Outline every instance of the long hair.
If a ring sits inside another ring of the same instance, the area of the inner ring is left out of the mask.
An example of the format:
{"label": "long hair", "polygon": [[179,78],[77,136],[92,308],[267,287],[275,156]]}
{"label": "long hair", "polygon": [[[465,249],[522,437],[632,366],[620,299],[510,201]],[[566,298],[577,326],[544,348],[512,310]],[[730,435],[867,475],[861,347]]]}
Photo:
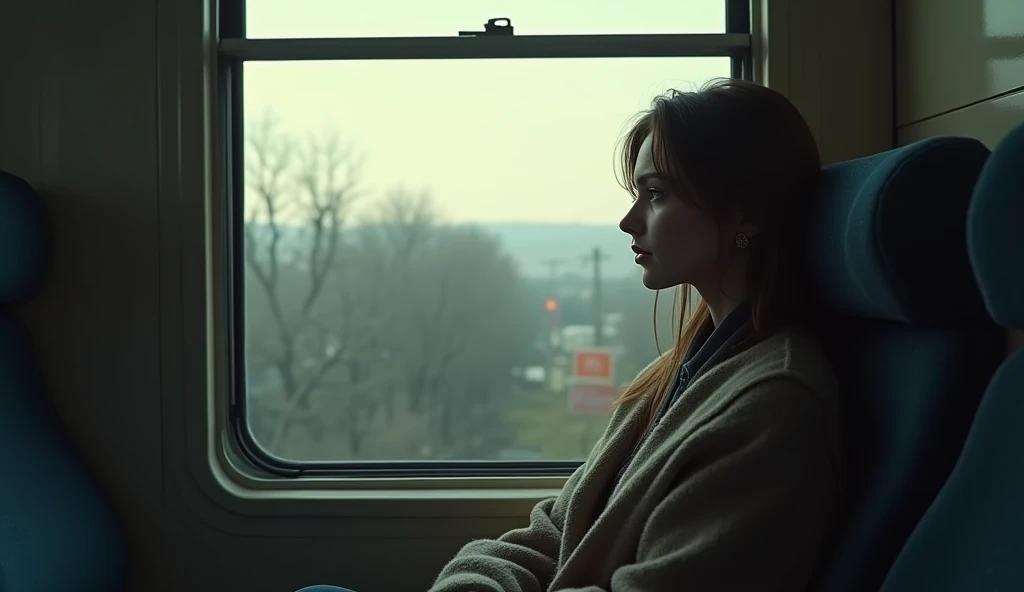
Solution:
{"label": "long hair", "polygon": [[[640,114],[622,141],[619,181],[634,197],[638,193],[631,179],[643,141],[651,135],[655,170],[670,182],[678,199],[687,199],[722,222],[731,212],[744,211],[759,228],[759,233],[750,239],[748,298],[755,337],[763,337],[782,326],[798,324],[803,320],[805,311],[797,257],[797,241],[809,200],[821,169],[819,151],[811,130],[795,106],[779,92],[754,83],[736,79],[715,79],[693,92],[672,91],[655,99],[650,109]],[[703,299],[692,308],[690,285],[678,286],[675,309],[679,312],[674,345],[631,382],[614,404],[618,405],[646,398],[650,409],[648,421],[652,421],[697,333],[711,320],[710,311]]]}

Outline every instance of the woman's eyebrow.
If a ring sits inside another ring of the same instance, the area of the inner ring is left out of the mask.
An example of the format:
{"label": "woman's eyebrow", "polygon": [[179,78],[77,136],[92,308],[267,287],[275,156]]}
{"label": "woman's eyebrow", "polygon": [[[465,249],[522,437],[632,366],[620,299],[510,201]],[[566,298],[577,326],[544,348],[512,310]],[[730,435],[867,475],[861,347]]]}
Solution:
{"label": "woman's eyebrow", "polygon": [[650,180],[663,180],[660,174],[656,172],[642,174],[634,179],[634,185],[639,186]]}

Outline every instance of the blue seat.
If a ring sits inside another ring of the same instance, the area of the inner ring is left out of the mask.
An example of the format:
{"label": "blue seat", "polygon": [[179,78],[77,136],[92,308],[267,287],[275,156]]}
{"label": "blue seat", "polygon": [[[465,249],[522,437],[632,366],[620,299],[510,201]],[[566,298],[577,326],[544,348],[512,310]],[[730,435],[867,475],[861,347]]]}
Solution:
{"label": "blue seat", "polygon": [[[955,592],[1015,592],[1024,590],[1024,375],[1024,350],[1011,354],[996,371],[984,395],[959,460],[944,487],[907,542],[884,584],[884,592]],[[1024,125],[1013,130],[996,148],[980,177],[969,213],[967,234],[969,253],[990,314],[1003,327],[1024,330],[1024,241],[1020,230],[1024,216]]]}
{"label": "blue seat", "polygon": [[811,589],[827,592],[862,592],[878,590],[903,544],[953,468],[985,385],[1002,356],[1002,334],[987,316],[981,294],[973,278],[966,251],[965,222],[971,192],[990,150],[973,139],[947,137],[930,139],[879,154],[825,167],[818,197],[808,215],[804,249],[809,267],[810,292],[817,306],[824,345],[832,360],[844,391],[849,474],[846,486],[846,512]]}
{"label": "blue seat", "polygon": [[125,589],[125,549],[111,510],[87,472],[44,392],[30,339],[24,326],[7,310],[10,305],[33,299],[44,278],[50,249],[50,238],[44,208],[33,188],[19,178],[0,171],[0,480],[0,592],[78,591],[85,592],[114,592]]}

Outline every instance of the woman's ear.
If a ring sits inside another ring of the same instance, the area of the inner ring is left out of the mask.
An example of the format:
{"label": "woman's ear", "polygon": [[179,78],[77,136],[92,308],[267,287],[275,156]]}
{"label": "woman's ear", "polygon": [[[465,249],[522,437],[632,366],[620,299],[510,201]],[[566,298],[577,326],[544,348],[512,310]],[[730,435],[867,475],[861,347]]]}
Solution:
{"label": "woman's ear", "polygon": [[737,232],[743,234],[748,237],[754,237],[761,233],[760,226],[754,222],[746,212],[737,212],[734,221]]}
{"label": "woman's ear", "polygon": [[739,225],[739,230],[737,231],[742,233],[748,237],[756,237],[761,231],[758,225],[751,223],[744,223]]}

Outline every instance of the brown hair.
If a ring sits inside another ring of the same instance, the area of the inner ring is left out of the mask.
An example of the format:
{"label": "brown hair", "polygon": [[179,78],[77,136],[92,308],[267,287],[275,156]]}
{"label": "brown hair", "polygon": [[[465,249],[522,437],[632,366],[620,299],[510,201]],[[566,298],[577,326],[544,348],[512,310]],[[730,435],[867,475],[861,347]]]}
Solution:
{"label": "brown hair", "polygon": [[[805,313],[795,256],[806,200],[810,197],[822,166],[817,145],[810,128],[794,105],[779,92],[755,83],[732,79],[715,79],[693,92],[672,91],[655,99],[650,109],[640,114],[623,141],[618,181],[636,197],[637,191],[632,178],[641,144],[651,134],[654,168],[673,185],[673,192],[722,220],[730,211],[745,211],[761,231],[750,239],[749,302],[755,336],[762,337],[781,326],[800,323]],[[650,422],[671,385],[686,352],[701,328],[711,321],[709,307],[701,300],[689,316],[689,286],[679,286],[675,299],[680,311],[674,346],[640,374],[617,399],[616,406],[649,396]]]}

